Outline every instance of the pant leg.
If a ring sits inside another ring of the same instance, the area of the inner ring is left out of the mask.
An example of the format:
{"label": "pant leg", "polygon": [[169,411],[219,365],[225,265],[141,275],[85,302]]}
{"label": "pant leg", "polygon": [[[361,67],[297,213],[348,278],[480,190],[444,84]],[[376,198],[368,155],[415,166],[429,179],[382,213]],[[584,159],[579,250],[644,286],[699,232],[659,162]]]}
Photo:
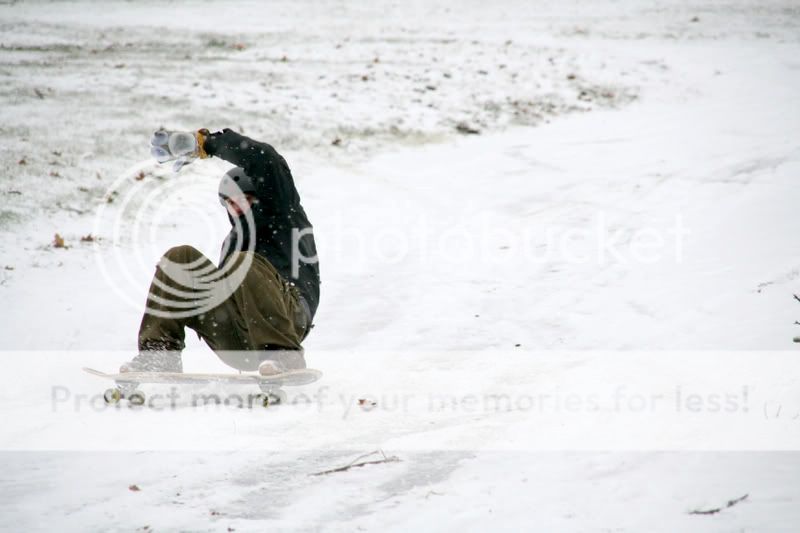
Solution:
{"label": "pant leg", "polygon": [[[156,271],[148,299],[148,310],[143,317],[139,333],[139,351],[156,349],[183,350],[186,327],[192,328],[228,365],[250,371],[254,361],[249,356],[245,366],[235,364],[238,359],[222,352],[251,351],[279,348],[297,350],[307,331],[307,318],[299,300],[299,291],[284,280],[271,263],[260,255],[249,252],[236,253],[230,257],[220,271],[194,247],[180,246],[168,250]],[[210,310],[201,309],[195,314],[190,313],[197,294],[219,294],[219,303]],[[177,274],[169,268],[169,264],[182,265]]]}
{"label": "pant leg", "polygon": [[[167,251],[158,266],[148,294],[147,309],[141,321],[138,338],[139,350],[170,350],[179,351],[184,348],[185,326],[193,329],[213,350],[244,350],[249,349],[240,333],[244,322],[232,300],[225,298],[218,304],[207,310],[209,299],[205,302],[194,298],[194,294],[202,294],[213,299],[212,290],[224,290],[223,286],[215,288],[209,284],[209,279],[216,279],[215,283],[224,283],[217,268],[201,252],[190,246],[178,246]],[[192,269],[182,269],[180,276],[166,266],[170,263],[178,265],[191,265]]]}
{"label": "pant leg", "polygon": [[300,303],[300,295],[298,289],[286,281],[269,261],[261,255],[250,252],[241,252],[232,255],[229,260],[235,265],[251,260],[247,275],[232,297],[244,321],[244,334],[247,344],[257,350],[270,349],[286,349],[299,350],[308,326],[305,312]]}

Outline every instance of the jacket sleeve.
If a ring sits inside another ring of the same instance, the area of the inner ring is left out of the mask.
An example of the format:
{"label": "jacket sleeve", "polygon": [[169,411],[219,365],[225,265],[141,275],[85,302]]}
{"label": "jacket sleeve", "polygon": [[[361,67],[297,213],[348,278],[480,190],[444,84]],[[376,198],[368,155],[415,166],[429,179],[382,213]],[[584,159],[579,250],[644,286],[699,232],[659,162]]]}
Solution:
{"label": "jacket sleeve", "polygon": [[255,179],[258,190],[258,196],[277,201],[293,200],[294,185],[290,169],[284,158],[269,144],[253,140],[230,129],[225,129],[220,132],[216,132],[207,136],[202,147],[209,156],[216,156],[244,169],[247,174]]}

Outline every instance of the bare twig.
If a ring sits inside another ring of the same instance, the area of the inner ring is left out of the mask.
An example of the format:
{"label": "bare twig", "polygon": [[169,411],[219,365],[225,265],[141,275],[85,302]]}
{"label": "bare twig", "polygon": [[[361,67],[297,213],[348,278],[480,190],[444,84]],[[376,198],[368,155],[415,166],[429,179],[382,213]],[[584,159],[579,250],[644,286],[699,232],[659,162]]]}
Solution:
{"label": "bare twig", "polygon": [[[311,476],[317,476],[346,471],[352,468],[362,467],[369,464],[377,464],[393,462],[400,462],[399,458],[395,456],[388,456],[381,450],[378,450],[362,455],[356,458],[347,465],[328,470],[309,474]],[[369,461],[362,460],[371,456],[379,454],[383,457],[380,459]]]}
{"label": "bare twig", "polygon": [[731,507],[747,499],[749,495],[746,494],[738,498],[728,501],[725,506],[704,510],[694,510],[689,512],[689,514],[698,515],[712,515],[718,513],[723,510]]}
{"label": "bare twig", "polygon": [[799,296],[796,294],[793,295],[796,300],[800,302],[800,296]]}
{"label": "bare twig", "polygon": [[70,206],[64,205],[59,202],[58,201],[55,205],[59,208],[68,211],[76,213],[82,215],[87,213],[89,211],[80,209]]}

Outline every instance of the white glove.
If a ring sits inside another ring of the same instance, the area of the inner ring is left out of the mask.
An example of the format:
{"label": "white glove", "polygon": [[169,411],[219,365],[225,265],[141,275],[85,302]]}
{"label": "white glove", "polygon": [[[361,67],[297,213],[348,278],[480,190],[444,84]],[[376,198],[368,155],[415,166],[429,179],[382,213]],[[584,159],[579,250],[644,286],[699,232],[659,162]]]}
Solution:
{"label": "white glove", "polygon": [[203,158],[207,157],[202,147],[206,134],[206,130],[201,130],[195,133],[159,130],[153,133],[150,142],[151,146],[150,151],[152,156],[160,163],[176,161],[172,169],[176,172],[199,157]]}

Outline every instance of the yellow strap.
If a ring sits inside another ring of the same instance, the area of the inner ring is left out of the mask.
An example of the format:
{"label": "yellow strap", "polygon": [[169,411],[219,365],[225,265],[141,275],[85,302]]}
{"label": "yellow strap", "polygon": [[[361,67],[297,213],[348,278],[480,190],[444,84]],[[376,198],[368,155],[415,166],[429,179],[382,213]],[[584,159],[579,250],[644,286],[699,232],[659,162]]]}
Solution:
{"label": "yellow strap", "polygon": [[204,143],[208,130],[204,129],[196,131],[195,136],[197,141],[198,147],[198,156],[201,158],[207,158],[208,156],[204,149]]}

